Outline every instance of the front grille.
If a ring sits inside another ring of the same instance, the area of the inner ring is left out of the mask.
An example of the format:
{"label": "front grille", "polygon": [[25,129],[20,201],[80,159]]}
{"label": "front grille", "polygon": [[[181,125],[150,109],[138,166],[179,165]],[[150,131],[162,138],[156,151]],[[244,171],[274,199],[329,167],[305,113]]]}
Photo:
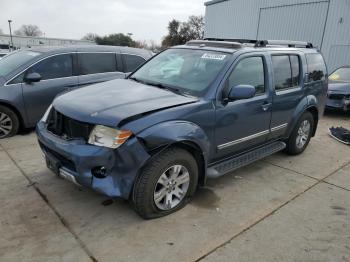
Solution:
{"label": "front grille", "polygon": [[86,141],[88,141],[89,136],[94,126],[90,124],[78,121],[70,118],[64,115],[57,111],[53,108],[50,113],[47,122],[47,129],[54,134],[61,137],[65,139],[83,139]]}
{"label": "front grille", "polygon": [[342,100],[343,99],[345,95],[343,94],[328,94],[328,98],[330,99],[337,100]]}

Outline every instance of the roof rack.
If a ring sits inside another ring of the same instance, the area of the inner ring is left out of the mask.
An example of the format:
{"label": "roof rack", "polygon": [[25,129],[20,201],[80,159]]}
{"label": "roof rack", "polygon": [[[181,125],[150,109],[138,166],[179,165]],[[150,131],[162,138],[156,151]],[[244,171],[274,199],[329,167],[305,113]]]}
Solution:
{"label": "roof rack", "polygon": [[215,47],[232,48],[236,49],[242,47],[242,43],[237,42],[233,41],[229,41],[219,40],[218,41],[209,39],[205,39],[201,40],[191,40],[186,43],[186,45],[192,46],[190,45],[199,46],[210,46]]}
{"label": "roof rack", "polygon": [[296,41],[284,40],[263,40],[243,39],[230,39],[210,38],[206,38],[203,40],[219,42],[221,41],[226,42],[231,42],[245,44],[253,44],[255,48],[256,47],[265,47],[269,45],[285,46],[293,48],[299,47],[304,48],[313,48],[313,44],[309,42]]}

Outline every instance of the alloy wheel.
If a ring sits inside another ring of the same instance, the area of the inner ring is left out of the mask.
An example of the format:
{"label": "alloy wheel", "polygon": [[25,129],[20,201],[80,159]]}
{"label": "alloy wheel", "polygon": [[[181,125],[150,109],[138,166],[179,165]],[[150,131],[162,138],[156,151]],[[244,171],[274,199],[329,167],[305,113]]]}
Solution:
{"label": "alloy wheel", "polygon": [[310,134],[311,126],[310,122],[308,120],[304,120],[300,125],[296,139],[296,146],[300,149],[304,147],[308,140]]}
{"label": "alloy wheel", "polygon": [[0,112],[0,138],[2,138],[6,136],[12,131],[13,125],[11,118],[6,114],[2,112]]}
{"label": "alloy wheel", "polygon": [[162,173],[157,182],[154,191],[154,201],[157,207],[161,210],[169,210],[179,205],[182,201],[186,195],[189,187],[190,181],[190,175],[186,167],[182,165],[174,165],[169,167],[166,171]]}

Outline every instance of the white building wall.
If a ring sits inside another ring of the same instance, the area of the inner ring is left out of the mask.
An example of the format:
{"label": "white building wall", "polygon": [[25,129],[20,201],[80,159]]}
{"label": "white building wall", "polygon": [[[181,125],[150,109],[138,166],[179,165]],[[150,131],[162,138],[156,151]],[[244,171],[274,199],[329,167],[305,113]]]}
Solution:
{"label": "white building wall", "polygon": [[234,38],[263,39],[284,39],[306,41],[311,42],[320,49],[324,55],[330,71],[344,64],[350,64],[350,0],[322,0],[318,1],[312,0],[214,0],[206,3],[205,28],[205,37],[214,38]]}
{"label": "white building wall", "polygon": [[[20,48],[24,48],[36,46],[41,45],[51,46],[72,45],[80,44],[81,45],[88,45],[95,44],[95,43],[91,41],[79,40],[68,39],[50,38],[38,37],[16,36],[12,36],[13,40],[13,44],[16,49]],[[11,43],[11,39],[10,35],[2,34],[0,34],[0,46],[7,45],[7,46]]]}

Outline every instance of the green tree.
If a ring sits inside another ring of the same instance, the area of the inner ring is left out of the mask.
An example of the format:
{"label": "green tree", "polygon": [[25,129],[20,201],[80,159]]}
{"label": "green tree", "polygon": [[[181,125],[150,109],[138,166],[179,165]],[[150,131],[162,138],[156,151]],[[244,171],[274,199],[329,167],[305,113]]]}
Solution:
{"label": "green tree", "polygon": [[174,19],[168,23],[168,34],[163,38],[162,45],[163,48],[171,46],[183,44],[190,40],[203,38],[204,34],[204,16],[190,16],[186,22],[181,22]]}
{"label": "green tree", "polygon": [[97,36],[95,42],[100,45],[105,45],[124,46],[135,47],[136,44],[134,40],[129,36],[122,33],[117,33],[119,34],[112,34],[105,36],[101,37]]}

